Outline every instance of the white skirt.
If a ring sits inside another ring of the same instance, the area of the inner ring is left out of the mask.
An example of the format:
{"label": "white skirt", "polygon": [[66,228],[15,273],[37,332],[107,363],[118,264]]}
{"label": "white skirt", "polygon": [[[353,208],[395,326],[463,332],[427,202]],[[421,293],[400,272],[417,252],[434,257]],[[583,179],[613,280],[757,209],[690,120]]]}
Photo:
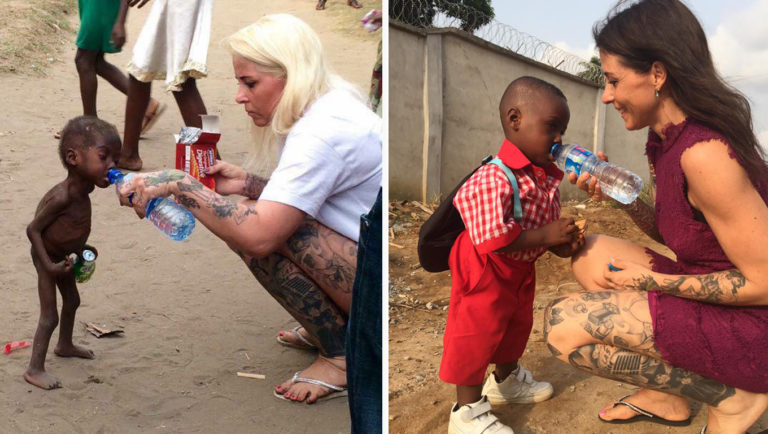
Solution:
{"label": "white skirt", "polygon": [[134,46],[132,59],[128,66],[128,72],[139,81],[148,82],[155,80],[164,80],[168,91],[179,91],[187,78],[204,78],[207,74],[206,62],[211,30],[213,0],[154,0],[152,8]]}

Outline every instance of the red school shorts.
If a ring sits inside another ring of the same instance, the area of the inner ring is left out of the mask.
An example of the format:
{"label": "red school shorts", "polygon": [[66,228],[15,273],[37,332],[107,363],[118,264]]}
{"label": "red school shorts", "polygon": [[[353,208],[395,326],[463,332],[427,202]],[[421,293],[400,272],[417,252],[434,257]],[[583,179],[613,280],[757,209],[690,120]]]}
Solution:
{"label": "red school shorts", "polygon": [[451,252],[449,263],[452,275],[452,285],[449,309],[444,338],[444,349],[438,378],[448,383],[471,386],[482,384],[489,363],[500,364],[518,360],[524,352],[533,324],[533,304],[535,289],[535,262],[525,262],[514,260],[503,254],[492,254],[482,255],[478,254],[465,231],[458,238]]}

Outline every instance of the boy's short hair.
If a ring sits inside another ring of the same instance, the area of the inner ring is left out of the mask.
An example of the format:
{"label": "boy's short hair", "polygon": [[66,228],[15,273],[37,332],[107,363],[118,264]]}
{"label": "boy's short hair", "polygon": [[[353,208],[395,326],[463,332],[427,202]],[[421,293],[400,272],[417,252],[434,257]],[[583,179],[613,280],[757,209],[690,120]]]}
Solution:
{"label": "boy's short hair", "polygon": [[117,130],[115,126],[94,116],[78,116],[68,121],[61,134],[61,138],[59,144],[59,155],[63,165],[67,168],[69,167],[66,161],[66,153],[67,149],[85,150],[95,145],[99,139],[108,144],[116,143],[120,147],[120,138]]}
{"label": "boy's short hair", "polygon": [[522,76],[510,82],[504,92],[500,101],[500,110],[503,110],[506,100],[514,95],[520,98],[524,96],[530,96],[531,92],[526,93],[524,90],[532,91],[537,90],[545,91],[551,95],[559,97],[566,101],[567,99],[563,92],[556,86],[544,80],[531,76]]}

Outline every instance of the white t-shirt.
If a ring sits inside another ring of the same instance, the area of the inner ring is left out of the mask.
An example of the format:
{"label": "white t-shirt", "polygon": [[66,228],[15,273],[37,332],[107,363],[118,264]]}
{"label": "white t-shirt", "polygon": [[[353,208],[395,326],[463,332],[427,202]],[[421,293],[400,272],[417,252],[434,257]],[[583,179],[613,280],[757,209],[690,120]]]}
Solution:
{"label": "white t-shirt", "polygon": [[337,89],[326,93],[311,105],[302,118],[296,122],[287,137],[277,165],[259,199],[287,204],[301,210],[335,231],[355,241],[359,239],[359,220],[373,205],[382,182],[382,156],[381,119],[348,91]]}

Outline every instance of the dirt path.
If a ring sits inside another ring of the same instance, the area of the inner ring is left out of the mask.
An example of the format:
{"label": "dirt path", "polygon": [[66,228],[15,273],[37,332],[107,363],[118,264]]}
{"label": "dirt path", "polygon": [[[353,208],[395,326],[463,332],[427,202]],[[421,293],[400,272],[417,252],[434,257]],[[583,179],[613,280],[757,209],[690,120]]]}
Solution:
{"label": "dirt path", "polygon": [[[450,292],[450,272],[428,273],[419,267],[416,248],[419,227],[428,215],[416,202],[390,202],[390,248],[389,333],[389,416],[390,432],[397,433],[443,432],[447,430],[449,411],[455,399],[455,388],[440,381],[437,376],[442,352],[442,341]],[[580,289],[571,272],[569,261],[546,253],[536,263],[537,286],[534,307],[534,326],[521,363],[533,373],[534,378],[551,382],[556,390],[553,399],[534,405],[519,405],[495,408],[496,416],[513,428],[516,434],[611,433],[621,434],[699,433],[706,420],[706,411],[697,403],[692,404],[695,417],[690,427],[674,428],[648,423],[637,423],[629,425],[608,425],[598,421],[597,413],[606,403],[633,392],[637,387],[588,375],[566,365],[552,357],[544,342],[543,329],[543,309],[554,298]],[[563,215],[588,219],[587,234],[598,233],[613,235],[662,252],[667,250],[654,242],[638,229],[624,212],[614,208],[572,204],[563,207]],[[750,430],[753,434],[768,429],[768,413]]]}
{"label": "dirt path", "polygon": [[[90,361],[57,358],[49,351],[46,368],[62,381],[64,389],[46,392],[27,384],[21,376],[31,355],[28,348],[0,357],[0,432],[113,433],[151,432],[226,433],[281,432],[349,432],[347,402],[344,398],[312,406],[294,405],[273,398],[271,387],[311,363],[314,355],[278,346],[274,339],[277,330],[295,325],[289,315],[261,288],[228,247],[199,224],[189,241],[178,243],[165,239],[150,223],[138,220],[131,210],[118,206],[112,189],[98,190],[91,195],[94,215],[90,242],[100,250],[96,272],[91,281],[80,286],[82,301],[76,320],[119,325],[125,328],[125,337],[96,339],[77,324],[74,341],[95,351],[97,359]],[[3,100],[0,110],[0,220],[5,224],[0,239],[5,254],[0,264],[0,291],[3,309],[0,318],[0,341],[32,338],[39,313],[36,276],[31,263],[25,229],[42,194],[65,176],[51,135],[70,118],[81,113],[73,42],[57,55],[47,78],[0,75]],[[266,13],[289,12],[303,19],[319,32],[334,70],[366,90],[376,52],[376,36],[368,35],[357,25],[364,12],[382,3],[367,2],[365,9],[353,11],[341,0],[329,0],[327,12],[316,12],[312,0],[253,1],[243,0],[216,0],[209,58],[209,77],[198,82],[209,111],[222,116],[221,154],[229,161],[241,164],[249,148],[249,121],[234,100],[235,85],[229,56],[218,41]],[[172,135],[183,123],[171,95],[162,93],[156,84],[153,93],[170,107],[140,145],[146,171],[173,166],[174,151]],[[124,97],[103,81],[99,81],[99,116],[116,124],[122,133]],[[128,19],[128,42],[123,53],[107,56],[112,63],[124,68],[149,8],[131,12]],[[266,381],[238,378],[237,370],[266,374]]]}

